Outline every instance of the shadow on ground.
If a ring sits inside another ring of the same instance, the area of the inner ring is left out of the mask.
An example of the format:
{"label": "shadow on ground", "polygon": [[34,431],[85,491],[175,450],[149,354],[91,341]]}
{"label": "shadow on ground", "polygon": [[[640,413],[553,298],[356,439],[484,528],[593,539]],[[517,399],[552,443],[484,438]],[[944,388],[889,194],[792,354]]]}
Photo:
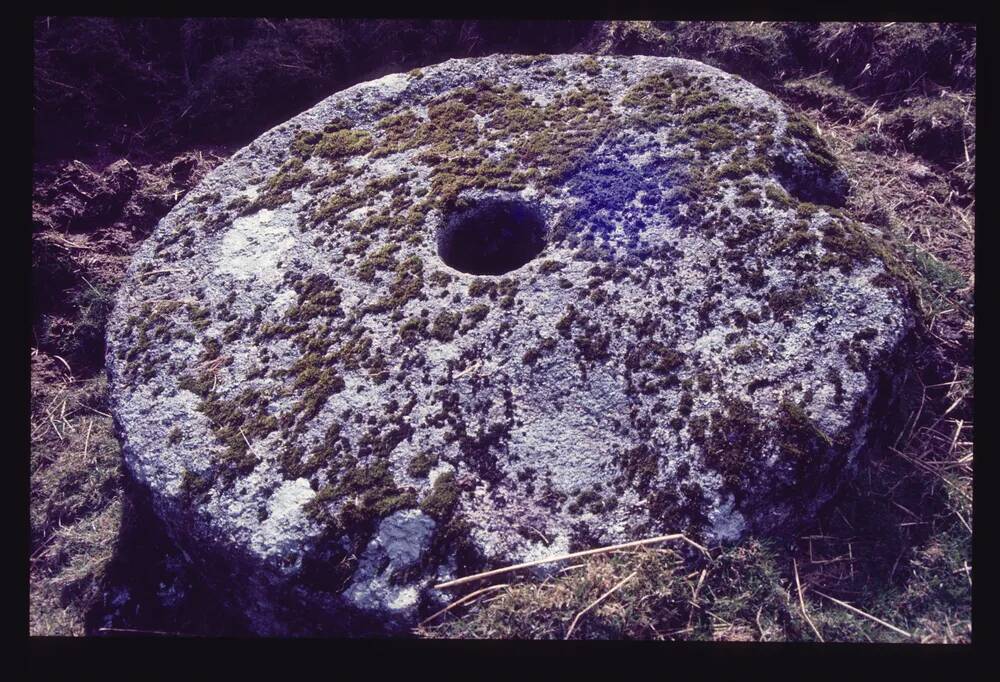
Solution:
{"label": "shadow on ground", "polygon": [[119,535],[115,556],[107,570],[102,598],[95,601],[84,618],[87,635],[108,636],[246,636],[252,634],[245,630],[238,615],[229,613],[196,571],[183,551],[169,538],[163,524],[154,513],[147,497],[131,478],[126,481],[123,510],[123,522]]}

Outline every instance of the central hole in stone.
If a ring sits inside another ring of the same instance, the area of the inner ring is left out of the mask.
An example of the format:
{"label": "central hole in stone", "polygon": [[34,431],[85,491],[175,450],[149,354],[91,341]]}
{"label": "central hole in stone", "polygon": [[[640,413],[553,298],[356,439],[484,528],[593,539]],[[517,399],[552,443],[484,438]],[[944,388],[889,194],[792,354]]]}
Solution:
{"label": "central hole in stone", "polygon": [[445,263],[456,270],[475,275],[499,275],[517,269],[537,256],[545,247],[545,225],[541,212],[524,202],[498,199],[482,201],[457,211],[448,218],[438,233],[437,246],[439,255]]}

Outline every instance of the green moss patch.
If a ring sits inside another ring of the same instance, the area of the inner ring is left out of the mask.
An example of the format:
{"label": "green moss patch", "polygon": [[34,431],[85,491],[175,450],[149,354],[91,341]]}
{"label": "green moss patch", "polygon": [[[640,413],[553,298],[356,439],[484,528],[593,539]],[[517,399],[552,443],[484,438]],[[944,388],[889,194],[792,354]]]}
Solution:
{"label": "green moss patch", "polygon": [[460,491],[456,482],[454,472],[449,471],[441,474],[437,477],[431,490],[420,505],[420,510],[439,521],[445,521],[450,518],[457,503]]}
{"label": "green moss patch", "polygon": [[[317,521],[331,524],[357,538],[370,533],[377,521],[400,509],[414,507],[416,503],[415,493],[399,488],[394,481],[386,461],[381,459],[362,467],[345,463],[344,473],[338,483],[324,485],[305,507],[306,514]],[[346,498],[337,517],[330,516],[329,503]]]}

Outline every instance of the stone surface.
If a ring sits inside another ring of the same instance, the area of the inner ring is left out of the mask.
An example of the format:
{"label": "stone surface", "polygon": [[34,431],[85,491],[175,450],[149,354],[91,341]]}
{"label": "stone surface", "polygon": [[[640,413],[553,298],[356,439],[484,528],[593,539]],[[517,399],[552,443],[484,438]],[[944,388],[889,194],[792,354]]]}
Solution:
{"label": "stone surface", "polygon": [[256,631],[270,634],[399,632],[449,599],[431,585],[475,570],[665,532],[684,531],[706,542],[734,541],[749,533],[777,532],[809,518],[834,491],[864,448],[887,399],[913,317],[882,235],[837,211],[849,184],[814,129],[760,89],[706,65],[676,58],[563,56],[461,59],[351,87],[260,137],[215,170],[164,218],[135,258],[109,327],[108,366],[127,465],[146,487],[178,542],[225,588]]}

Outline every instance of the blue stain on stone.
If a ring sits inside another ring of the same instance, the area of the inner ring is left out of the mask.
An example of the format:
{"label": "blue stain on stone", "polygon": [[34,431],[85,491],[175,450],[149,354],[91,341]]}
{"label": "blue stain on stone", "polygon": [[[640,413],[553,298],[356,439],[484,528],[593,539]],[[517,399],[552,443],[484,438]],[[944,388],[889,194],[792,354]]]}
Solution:
{"label": "blue stain on stone", "polygon": [[604,156],[593,160],[585,166],[567,183],[571,194],[582,199],[578,209],[585,214],[595,214],[601,211],[619,212],[627,206],[640,191],[656,192],[658,188],[656,183],[648,179],[637,169],[624,158],[614,159]]}
{"label": "blue stain on stone", "polygon": [[618,158],[614,158],[608,153],[592,160],[581,168],[567,183],[570,194],[580,200],[572,212],[572,220],[582,230],[607,241],[615,227],[610,218],[614,215],[623,217],[622,226],[626,233],[629,245],[634,247],[645,224],[640,220],[629,217],[629,205],[641,191],[658,196],[659,190],[656,182],[645,175],[627,161],[621,149],[612,148],[611,153],[615,153]]}
{"label": "blue stain on stone", "polygon": [[[570,195],[579,200],[565,218],[566,234],[572,242],[584,247],[588,253],[604,252],[610,245],[610,238],[619,223],[625,239],[618,244],[642,260],[659,252],[644,244],[640,238],[652,216],[671,222],[682,222],[678,206],[691,201],[691,191],[686,187],[689,177],[685,161],[658,155],[648,159],[640,169],[629,162],[628,157],[642,152],[634,141],[621,137],[610,142],[600,153],[580,166],[566,182]],[[630,205],[639,196],[638,206]]]}

